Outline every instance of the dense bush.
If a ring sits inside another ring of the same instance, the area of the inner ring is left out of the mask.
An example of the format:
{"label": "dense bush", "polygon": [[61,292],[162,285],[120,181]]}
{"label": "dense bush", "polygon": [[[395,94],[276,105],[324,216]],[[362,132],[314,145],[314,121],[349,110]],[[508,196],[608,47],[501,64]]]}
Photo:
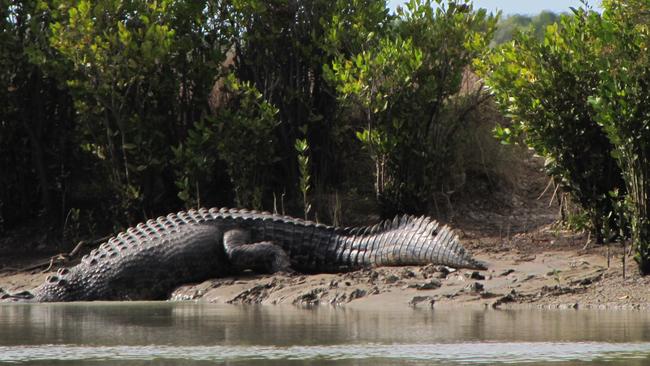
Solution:
{"label": "dense bush", "polygon": [[[65,232],[121,226],[184,206],[211,205],[237,205],[270,209],[273,202],[291,214],[305,213],[311,218],[333,216],[329,197],[352,196],[374,199],[373,185],[385,213],[432,211],[436,192],[451,193],[463,185],[467,171],[462,165],[465,157],[457,148],[469,137],[485,95],[480,87],[463,91],[461,86],[473,58],[486,49],[497,20],[482,10],[474,10],[469,1],[412,1],[396,15],[391,15],[384,0],[294,0],[198,1],[36,0],[0,3],[0,77],[7,88],[0,88],[0,217],[9,228],[32,216],[45,216],[55,229]],[[95,220],[100,227],[78,222]]]}
{"label": "dense bush", "polygon": [[70,96],[65,86],[58,82],[56,75],[58,71],[56,66],[45,62],[56,63],[62,59],[49,46],[49,28],[51,21],[41,8],[38,1],[0,2],[0,232],[3,221],[8,228],[23,220],[42,213],[51,219],[61,216],[64,210],[60,203],[66,201],[67,192],[66,185],[73,164],[72,153],[72,135],[74,110]]}
{"label": "dense bush", "polygon": [[59,77],[68,87],[73,97],[76,114],[76,132],[82,153],[93,156],[93,174],[88,177],[106,188],[103,200],[111,216],[123,216],[130,222],[140,218],[142,212],[153,212],[163,205],[159,198],[172,196],[169,161],[172,157],[170,146],[183,137],[194,122],[203,118],[207,110],[207,101],[215,77],[219,71],[218,65],[225,42],[219,28],[220,12],[207,1],[193,2],[162,1],[151,4],[140,1],[112,1],[56,0],[47,4],[52,18],[50,44],[70,66]]}
{"label": "dense bush", "polygon": [[534,16],[523,15],[519,14],[507,16],[500,20],[499,22],[492,41],[493,44],[498,45],[511,41],[514,35],[522,31],[528,32],[534,37],[540,40],[544,38],[547,26],[557,23],[560,19],[560,15],[549,11],[542,11],[542,12]]}
{"label": "dense bush", "polygon": [[613,209],[609,192],[624,187],[620,170],[611,155],[613,147],[596,121],[596,112],[589,103],[589,98],[596,92],[600,78],[599,71],[595,66],[590,43],[579,35],[587,32],[585,20],[579,17],[564,16],[561,22],[548,28],[543,40],[538,40],[534,35],[527,33],[519,34],[513,42],[504,45],[493,52],[484,64],[483,74],[494,92],[496,99],[513,122],[510,127],[498,130],[504,140],[514,139],[519,136],[540,155],[546,157],[548,173],[571,194],[587,212],[598,241],[602,242],[603,221]]}
{"label": "dense bush", "polygon": [[650,274],[650,50],[650,4],[646,1],[633,0],[629,1],[605,1],[602,18],[592,13],[588,20],[596,30],[593,52],[599,67],[601,80],[599,89],[591,100],[598,113],[596,118],[614,147],[612,154],[622,170],[627,189],[626,207],[631,226],[633,244],[636,251],[635,258],[643,274]]}
{"label": "dense bush", "polygon": [[[439,0],[434,7],[430,1],[410,1],[404,9],[398,9],[394,30],[385,34],[367,33],[367,45],[351,57],[339,56],[330,66],[326,65],[327,77],[335,86],[342,99],[357,106],[363,115],[363,125],[357,135],[375,165],[375,191],[387,212],[426,212],[431,210],[434,192],[455,190],[449,183],[453,181],[454,149],[459,130],[463,128],[467,114],[483,101],[481,92],[459,95],[464,73],[474,58],[488,46],[497,19],[482,10],[474,11],[469,2],[451,2],[444,7]],[[454,103],[460,98],[470,103]]]}
{"label": "dense bush", "polygon": [[218,82],[216,110],[213,116],[199,119],[188,132],[187,137],[176,147],[172,147],[177,178],[176,185],[179,190],[178,196],[189,206],[215,205],[215,196],[223,195],[223,181],[218,175],[225,170],[234,194],[234,202],[238,207],[263,208],[262,198],[269,195],[269,181],[273,174],[271,167],[277,162],[275,134],[278,125],[276,108],[266,101],[258,90],[248,82],[241,82],[232,74],[228,74]]}
{"label": "dense bush", "polygon": [[[549,158],[550,173],[555,176],[587,211],[597,234],[604,227],[617,229],[622,235],[626,232],[625,219],[629,219],[636,258],[642,273],[650,274],[650,218],[649,214],[650,170],[650,69],[648,15],[650,11],[647,1],[628,1],[612,0],[603,2],[603,14],[585,9],[576,9],[572,15],[563,17],[559,25],[550,26],[542,42],[528,35],[520,35],[515,41],[496,50],[485,64],[485,74],[494,89],[497,99],[516,122],[512,129],[500,129],[502,138],[507,139],[515,135],[524,135],[527,143],[539,153]],[[619,209],[623,197],[624,213]]]}

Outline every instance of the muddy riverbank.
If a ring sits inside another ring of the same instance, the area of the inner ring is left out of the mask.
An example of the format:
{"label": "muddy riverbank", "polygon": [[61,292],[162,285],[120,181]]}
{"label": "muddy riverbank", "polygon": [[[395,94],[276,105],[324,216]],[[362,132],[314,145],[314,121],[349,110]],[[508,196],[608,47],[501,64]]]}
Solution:
{"label": "muddy riverbank", "polygon": [[[209,280],[198,284],[188,284],[177,289],[170,297],[176,300],[193,300],[220,303],[295,304],[302,306],[342,306],[365,307],[397,306],[436,307],[464,305],[501,308],[523,306],[559,308],[599,308],[650,309],[650,278],[639,277],[634,261],[628,256],[625,279],[623,275],[622,247],[613,245],[609,248],[589,243],[587,234],[565,230],[558,224],[559,212],[556,200],[558,195],[543,174],[539,160],[531,159],[524,165],[512,190],[496,192],[485,199],[466,200],[462,205],[448,208],[444,221],[450,223],[458,232],[465,247],[479,259],[489,263],[488,271],[455,270],[439,266],[372,268],[349,273],[306,275],[266,275],[244,274],[239,276]],[[58,267],[73,265],[84,251],[91,250],[89,245],[69,260],[56,260],[49,266],[49,256],[30,255],[14,256],[0,256],[0,288],[12,292],[30,289],[41,283],[49,272],[54,272]],[[4,238],[4,247],[15,245],[10,238]],[[38,240],[34,239],[33,247],[38,248]]]}

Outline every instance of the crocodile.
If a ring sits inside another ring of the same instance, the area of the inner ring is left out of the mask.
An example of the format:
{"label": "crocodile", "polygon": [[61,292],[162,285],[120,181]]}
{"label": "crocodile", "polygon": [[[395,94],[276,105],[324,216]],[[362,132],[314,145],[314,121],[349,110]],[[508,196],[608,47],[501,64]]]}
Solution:
{"label": "crocodile", "polygon": [[52,302],[109,300],[163,300],[180,285],[238,273],[247,270],[263,273],[286,272],[312,273],[349,271],[371,266],[390,266],[435,264],[458,268],[487,269],[484,263],[474,259],[462,246],[451,228],[425,216],[417,217],[405,215],[381,222],[373,226],[342,228],[275,214],[241,209],[212,208],[192,210],[167,215],[141,223],[111,238],[82,258],[80,263],[70,268],[61,268],[33,290],[15,294],[0,291],[0,297],[5,301]]}

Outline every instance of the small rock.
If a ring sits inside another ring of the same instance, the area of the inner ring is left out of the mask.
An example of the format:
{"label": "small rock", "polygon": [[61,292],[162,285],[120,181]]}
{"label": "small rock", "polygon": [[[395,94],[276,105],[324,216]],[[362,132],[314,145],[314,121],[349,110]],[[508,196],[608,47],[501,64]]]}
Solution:
{"label": "small rock", "polygon": [[413,307],[415,307],[419,304],[423,302],[428,302],[429,306],[432,307],[434,306],[435,300],[433,297],[429,296],[415,296],[409,301],[409,305]]}
{"label": "small rock", "polygon": [[511,293],[504,296],[498,299],[491,304],[492,308],[498,308],[502,305],[506,303],[516,302],[515,294],[514,296],[512,292]]}
{"label": "small rock", "polygon": [[473,293],[479,293],[483,291],[484,289],[484,285],[478,282],[474,282],[466,287],[465,289]]}
{"label": "small rock", "polygon": [[391,274],[385,277],[384,278],[384,283],[388,284],[392,284],[398,281],[399,281],[399,277],[398,277],[395,275]]}
{"label": "small rock", "polygon": [[293,304],[296,304],[309,306],[318,305],[319,301],[327,292],[324,288],[316,288],[296,297],[293,302]]}
{"label": "small rock", "polygon": [[581,260],[570,261],[569,265],[571,268],[575,268],[581,266],[588,266],[591,264],[587,261],[583,260]]}
{"label": "small rock", "polygon": [[261,303],[269,294],[269,289],[274,286],[270,283],[266,284],[260,284],[253,287],[249,289],[243,291],[236,296],[232,299],[227,301],[227,303],[234,304],[248,304]]}
{"label": "small rock", "polygon": [[488,291],[485,291],[480,293],[480,297],[483,299],[488,299],[496,297],[500,296],[499,295]]}
{"label": "small rock", "polygon": [[557,308],[561,310],[575,309],[577,310],[579,306],[578,303],[569,303],[567,304],[559,304],[558,303]]}
{"label": "small rock", "polygon": [[535,278],[536,276],[534,274],[531,274],[527,275],[523,280],[522,278],[522,282],[528,281]]}
{"label": "small rock", "polygon": [[484,276],[477,271],[472,271],[474,272],[466,272],[465,275],[468,278],[476,280],[485,280],[485,276]]}
{"label": "small rock", "polygon": [[348,301],[349,302],[359,298],[365,297],[367,293],[365,290],[359,289],[355,289],[349,294]]}
{"label": "small rock", "polygon": [[[188,294],[176,293],[172,293],[172,294],[170,298],[171,301],[187,301],[192,300],[192,296]],[[0,296],[0,299],[5,299],[9,297],[8,295],[3,295],[5,296]],[[0,295],[2,295],[1,292]]]}
{"label": "small rock", "polygon": [[431,290],[439,288],[442,286],[441,282],[437,280],[433,279],[430,280],[430,281],[420,284],[409,285],[408,288],[414,288],[418,290]]}
{"label": "small rock", "polygon": [[439,266],[436,268],[438,272],[444,273],[447,275],[450,273],[454,272],[457,270],[446,266]]}
{"label": "small rock", "polygon": [[337,294],[330,300],[330,304],[333,305],[337,305],[341,303],[346,302],[347,298],[347,296],[344,292],[343,294]]}
{"label": "small rock", "polygon": [[573,281],[569,284],[573,285],[588,286],[596,282],[600,281],[603,277],[603,273],[601,272],[596,275],[587,277]]}
{"label": "small rock", "polygon": [[515,272],[515,270],[513,269],[507,269],[507,270],[501,273],[500,276],[507,276]]}
{"label": "small rock", "polygon": [[421,273],[423,277],[427,278],[437,272],[438,272],[436,268],[437,267],[432,264],[430,264],[420,268],[420,273]]}
{"label": "small rock", "polygon": [[374,280],[378,279],[379,275],[379,273],[378,272],[373,270],[373,271],[370,272],[369,277],[370,281],[374,281]]}
{"label": "small rock", "polygon": [[520,257],[515,261],[520,262],[528,262],[532,261],[536,259],[536,256],[534,255],[524,255]]}
{"label": "small rock", "polygon": [[452,272],[448,267],[444,266],[438,266],[437,268],[436,266],[437,272],[438,273],[434,276],[440,279],[446,279],[448,275]]}
{"label": "small rock", "polygon": [[400,272],[400,276],[403,278],[411,278],[416,277],[416,274],[414,272],[407,268],[405,268]]}
{"label": "small rock", "polygon": [[587,286],[592,284],[593,283],[593,279],[591,278],[585,278],[579,282],[579,285],[583,286]]}

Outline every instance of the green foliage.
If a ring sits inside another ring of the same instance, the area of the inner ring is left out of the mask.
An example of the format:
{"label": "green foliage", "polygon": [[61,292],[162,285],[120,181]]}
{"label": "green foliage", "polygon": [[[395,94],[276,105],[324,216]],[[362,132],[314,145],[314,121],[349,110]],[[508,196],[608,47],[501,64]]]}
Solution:
{"label": "green foliage", "polygon": [[178,189],[178,197],[184,202],[187,207],[201,207],[202,198],[210,193],[209,188],[216,181],[213,175],[217,167],[218,153],[216,146],[218,139],[218,131],[213,119],[206,118],[202,118],[194,124],[193,128],[188,131],[185,141],[176,147],[171,147],[174,157],[172,164],[175,168],[176,178],[175,183]]}
{"label": "green foliage", "polygon": [[295,143],[295,148],[298,153],[298,165],[300,173],[300,177],[299,188],[302,193],[303,199],[304,218],[307,220],[312,205],[309,203],[308,196],[310,189],[310,182],[311,178],[310,173],[310,163],[308,153],[309,146],[306,139],[297,139]]}
{"label": "green foliage", "polygon": [[218,180],[219,163],[222,161],[233,188],[236,206],[262,209],[263,198],[272,173],[271,167],[277,160],[274,132],[278,125],[277,116],[278,110],[264,99],[259,91],[248,82],[242,82],[236,79],[234,74],[228,74],[224,79],[222,94],[227,96],[228,101],[214,116],[197,121],[189,131],[186,140],[173,150],[175,156],[174,163],[176,170],[176,184],[180,191],[178,195],[188,206],[200,206],[203,199],[215,194],[214,186]]}
{"label": "green foliage", "polygon": [[546,29],[548,26],[556,23],[560,21],[560,15],[549,11],[543,11],[533,17],[524,15],[511,15],[504,18],[498,23],[492,42],[493,44],[498,45],[511,41],[517,32],[522,32],[530,33],[535,38],[539,40],[543,40]]}
{"label": "green foliage", "polygon": [[[278,161],[275,167],[272,181],[275,192],[287,192],[288,201],[295,207],[300,205],[300,195],[294,190],[300,178],[295,165],[297,152],[294,148],[295,139],[307,138],[311,146],[310,152],[314,190],[326,191],[341,184],[345,167],[355,154],[354,135],[348,121],[344,116],[348,112],[340,110],[334,90],[323,78],[323,65],[330,64],[336,55],[349,55],[364,46],[368,34],[385,32],[389,17],[385,0],[342,0],[288,1],[284,0],[258,1],[234,1],[230,18],[241,36],[234,40],[238,63],[234,71],[238,79],[252,83],[267,101],[279,109],[278,118],[281,122],[275,133]],[[307,136],[300,131],[303,126],[307,127]]]}
{"label": "green foliage", "polygon": [[511,42],[496,49],[484,62],[482,72],[502,109],[514,121],[511,126],[497,128],[496,133],[505,143],[522,136],[525,143],[547,159],[547,170],[572,196],[587,212],[598,239],[602,241],[603,220],[612,209],[609,191],[623,187],[620,170],[611,155],[613,147],[596,121],[596,113],[589,103],[589,99],[598,87],[601,73],[596,64],[598,45],[593,35],[598,13],[577,10],[575,16],[563,16],[559,24],[550,25],[542,42],[530,34],[520,34]]}
{"label": "green foliage", "polygon": [[227,171],[235,191],[235,202],[240,207],[250,207],[261,210],[263,196],[269,186],[269,179],[272,165],[277,162],[276,148],[278,144],[274,140],[274,131],[278,126],[277,116],[278,110],[263,98],[262,94],[249,82],[242,82],[235,79],[234,75],[230,74],[227,79],[225,91],[233,96],[232,106],[219,112],[215,118],[218,138],[217,149],[220,158],[225,162]]}
{"label": "green foliage", "polygon": [[633,243],[636,251],[635,258],[643,274],[650,274],[650,50],[650,4],[646,1],[611,1],[603,2],[604,10],[602,21],[592,21],[599,25],[597,39],[601,42],[600,73],[601,80],[599,89],[591,101],[598,113],[597,119],[614,147],[612,153],[622,170],[627,189],[626,210],[630,218]]}
{"label": "green foliage", "polygon": [[[28,218],[42,214],[49,220],[58,218],[60,213],[56,208],[56,202],[65,201],[65,181],[69,168],[69,152],[70,137],[66,132],[70,127],[73,114],[67,90],[56,82],[55,76],[59,70],[56,66],[60,58],[49,47],[49,19],[37,1],[1,1],[0,6],[0,160],[0,214],[10,226]],[[48,60],[49,64],[44,64],[44,60]]]}
{"label": "green foliage", "polygon": [[630,224],[636,260],[642,273],[650,274],[650,180],[650,52],[649,4],[645,0],[626,1],[611,0],[603,2],[604,14],[577,8],[572,16],[564,16],[559,24],[548,27],[543,42],[535,41],[532,36],[520,35],[511,43],[495,51],[485,64],[485,71],[499,101],[516,122],[510,131],[503,129],[496,132],[506,139],[514,135],[524,135],[527,143],[539,153],[550,158],[549,170],[589,213],[593,227],[611,237],[626,235],[626,225]]}
{"label": "green foliage", "polygon": [[389,112],[395,106],[389,105],[389,101],[397,102],[394,96],[413,82],[412,76],[422,64],[422,54],[421,50],[414,48],[411,40],[402,40],[399,36],[396,40],[386,39],[380,39],[375,50],[362,52],[349,61],[340,56],[333,64],[331,68],[325,66],[326,75],[336,85],[338,93],[353,103],[357,104],[365,114],[366,126],[360,131],[356,135],[368,151],[375,164],[375,189],[378,196],[382,195],[387,185],[386,166],[389,158],[396,146],[396,138],[387,127],[392,123],[391,116]]}
{"label": "green foliage", "polygon": [[330,66],[325,67],[325,75],[335,87],[341,99],[359,107],[364,114],[365,124],[357,135],[375,164],[375,191],[389,211],[427,211],[431,204],[433,191],[442,189],[450,171],[444,168],[452,166],[452,154],[453,138],[462,124],[465,113],[452,114],[445,112],[456,106],[451,97],[459,93],[464,73],[474,58],[487,47],[497,19],[482,10],[474,11],[470,3],[465,1],[451,1],[445,7],[439,0],[435,9],[430,1],[413,1],[406,4],[406,9],[399,8],[394,31],[382,36],[369,33],[366,47],[352,57],[341,55]]}
{"label": "green foliage", "polygon": [[165,184],[158,177],[169,172],[170,146],[177,138],[174,133],[183,132],[205,111],[207,96],[211,89],[211,82],[219,71],[216,62],[221,55],[221,40],[213,27],[218,13],[208,2],[187,3],[171,1],[149,3],[140,1],[125,2],[110,0],[95,1],[77,0],[54,0],[49,3],[43,2],[43,7],[48,7],[54,22],[51,26],[51,44],[72,66],[72,71],[62,76],[72,92],[79,123],[77,127],[82,140],[81,149],[95,161],[95,174],[90,178],[109,182],[105,198],[112,212],[133,219],[137,211],[154,209],[156,192]]}
{"label": "green foliage", "polygon": [[[0,216],[9,227],[40,213],[55,217],[56,229],[81,236],[80,231],[96,229],[90,221],[97,219],[98,230],[113,228],[186,205],[235,205],[262,209],[270,200],[270,192],[283,192],[289,213],[300,210],[313,216],[327,209],[326,197],[340,191],[344,196],[355,186],[354,194],[375,207],[371,196],[373,183],[387,211],[429,211],[434,191],[450,192],[452,179],[466,157],[457,151],[458,141],[467,141],[470,115],[484,99],[480,91],[461,89],[472,59],[486,49],[497,19],[463,1],[412,1],[396,15],[391,15],[384,0],[327,1],[245,0],[212,1],[32,0],[0,3],[0,81],[9,87],[0,90]],[[66,222],[68,212],[74,220]]]}

